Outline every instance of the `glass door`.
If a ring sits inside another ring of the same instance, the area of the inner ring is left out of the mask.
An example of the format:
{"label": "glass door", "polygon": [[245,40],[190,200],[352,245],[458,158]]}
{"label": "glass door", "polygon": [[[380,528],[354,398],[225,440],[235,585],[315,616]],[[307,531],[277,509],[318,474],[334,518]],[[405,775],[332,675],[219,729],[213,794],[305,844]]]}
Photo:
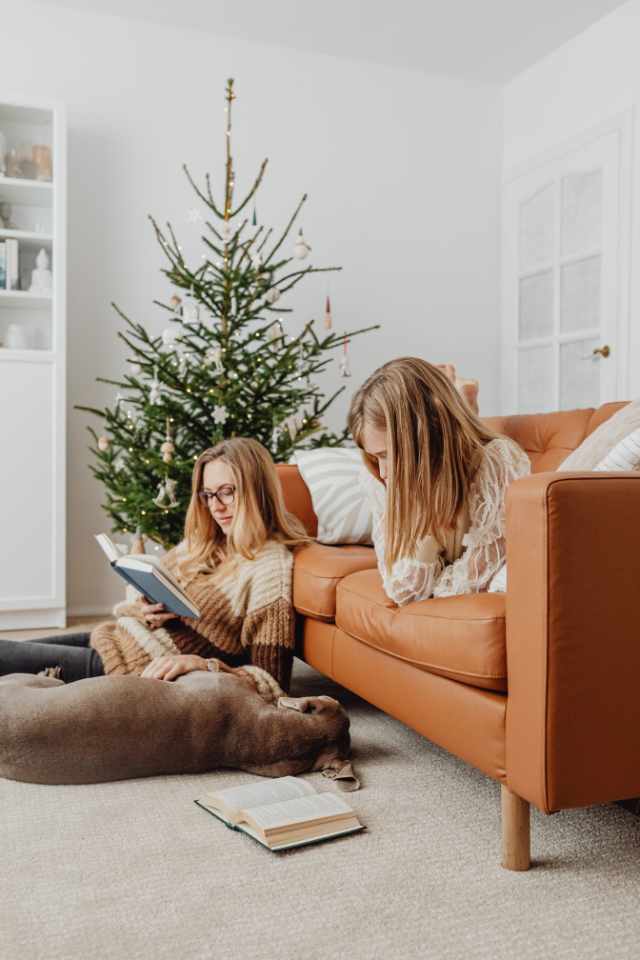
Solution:
{"label": "glass door", "polygon": [[619,132],[613,131],[509,183],[505,190],[504,222],[503,331],[504,412],[534,413],[594,406],[617,397],[621,264],[620,157]]}

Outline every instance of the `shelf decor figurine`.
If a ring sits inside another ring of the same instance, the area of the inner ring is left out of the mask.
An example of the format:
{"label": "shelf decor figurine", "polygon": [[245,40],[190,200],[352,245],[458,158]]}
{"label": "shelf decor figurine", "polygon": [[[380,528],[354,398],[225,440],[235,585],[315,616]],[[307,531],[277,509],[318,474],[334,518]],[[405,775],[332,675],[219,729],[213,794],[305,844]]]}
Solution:
{"label": "shelf decor figurine", "polygon": [[36,259],[36,267],[32,272],[32,276],[30,292],[37,293],[50,293],[52,289],[52,274],[49,268],[50,261],[47,253],[45,249],[41,248]]}
{"label": "shelf decor figurine", "polygon": [[28,349],[29,343],[27,333],[23,327],[17,323],[9,323],[7,327],[6,338],[6,347],[9,349],[21,350]]}
{"label": "shelf decor figurine", "polygon": [[37,144],[32,146],[32,159],[36,169],[36,180],[41,181],[52,181],[52,165],[51,150],[48,145]]}
{"label": "shelf decor figurine", "polygon": [[7,154],[6,159],[6,166],[5,173],[8,178],[19,178],[23,177],[23,173],[19,157],[18,152],[15,148],[11,148]]}

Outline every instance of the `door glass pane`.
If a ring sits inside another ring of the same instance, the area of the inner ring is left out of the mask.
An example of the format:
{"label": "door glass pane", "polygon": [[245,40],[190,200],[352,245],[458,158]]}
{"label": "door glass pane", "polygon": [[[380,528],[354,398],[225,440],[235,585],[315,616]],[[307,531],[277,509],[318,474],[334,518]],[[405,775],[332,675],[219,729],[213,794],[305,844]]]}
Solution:
{"label": "door glass pane", "polygon": [[600,365],[611,361],[593,356],[593,349],[598,346],[598,338],[589,338],[560,345],[560,410],[567,410],[600,405]]}
{"label": "door glass pane", "polygon": [[560,332],[568,332],[600,327],[601,313],[601,271],[602,257],[598,255],[561,266],[560,312]]}
{"label": "door glass pane", "polygon": [[545,346],[528,349],[521,349],[518,353],[518,412],[523,413],[549,412],[555,408],[553,346]]}
{"label": "door glass pane", "polygon": [[552,335],[553,329],[553,271],[547,271],[524,278],[519,281],[519,339],[524,340]]}
{"label": "door glass pane", "polygon": [[554,244],[554,184],[551,183],[520,204],[518,228],[519,232],[519,272],[524,273],[533,270],[539,266],[549,264],[553,258]]}
{"label": "door glass pane", "polygon": [[561,234],[561,251],[563,256],[571,256],[601,248],[602,239],[602,172],[600,168],[593,171],[567,174],[562,181]]}

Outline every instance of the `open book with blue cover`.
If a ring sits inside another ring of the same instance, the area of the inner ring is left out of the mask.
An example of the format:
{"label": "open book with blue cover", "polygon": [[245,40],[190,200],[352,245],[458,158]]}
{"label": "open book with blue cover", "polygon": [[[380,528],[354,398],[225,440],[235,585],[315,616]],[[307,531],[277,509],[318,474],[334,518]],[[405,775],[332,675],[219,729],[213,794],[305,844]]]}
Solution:
{"label": "open book with blue cover", "polygon": [[162,564],[159,558],[145,554],[133,554],[121,555],[117,547],[106,534],[97,534],[96,540],[108,558],[112,568],[128,583],[153,602],[163,604],[167,610],[179,616],[190,618],[199,618],[201,612],[190,600],[177,582]]}
{"label": "open book with blue cover", "polygon": [[329,792],[317,793],[312,785],[298,777],[288,776],[215,791],[197,799],[195,803],[219,819],[229,827],[246,833],[273,851],[283,850],[355,832],[364,829],[353,810],[341,797]]}

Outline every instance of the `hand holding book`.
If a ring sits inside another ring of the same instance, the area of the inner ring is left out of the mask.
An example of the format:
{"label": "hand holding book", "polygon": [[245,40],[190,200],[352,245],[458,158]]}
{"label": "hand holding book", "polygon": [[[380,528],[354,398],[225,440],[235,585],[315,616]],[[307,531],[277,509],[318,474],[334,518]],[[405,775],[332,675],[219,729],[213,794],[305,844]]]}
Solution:
{"label": "hand holding book", "polygon": [[176,618],[176,614],[168,610],[163,603],[154,603],[146,597],[144,595],[141,599],[141,608],[145,621],[150,627],[155,628],[162,626],[168,621]]}
{"label": "hand holding book", "polygon": [[144,596],[150,598],[163,608],[163,613],[159,609],[156,615],[164,615],[164,611],[172,611],[174,615],[189,618],[199,618],[200,612],[191,601],[180,585],[163,566],[159,558],[145,554],[121,556],[117,548],[106,534],[98,534],[95,538],[109,560],[112,569]]}

